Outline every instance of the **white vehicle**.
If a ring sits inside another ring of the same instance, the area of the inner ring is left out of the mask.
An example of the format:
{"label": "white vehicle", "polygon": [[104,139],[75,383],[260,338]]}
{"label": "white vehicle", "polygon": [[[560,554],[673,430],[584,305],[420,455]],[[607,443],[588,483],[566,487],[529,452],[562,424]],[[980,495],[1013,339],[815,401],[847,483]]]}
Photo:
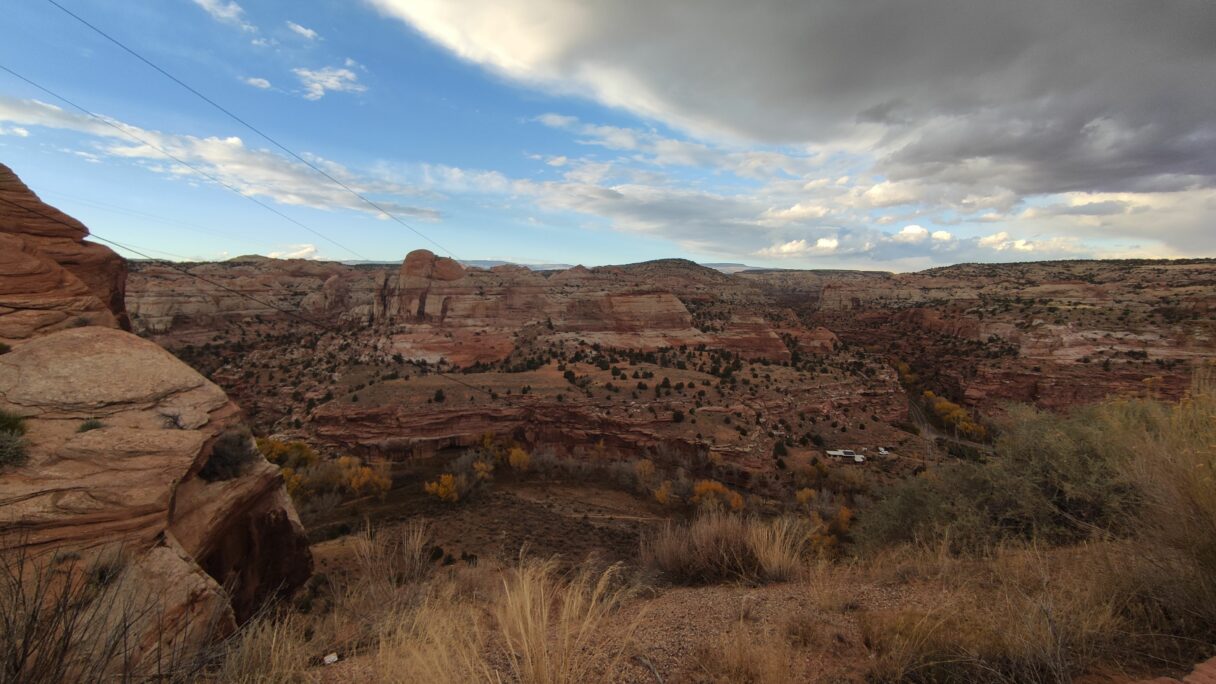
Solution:
{"label": "white vehicle", "polygon": [[864,464],[866,459],[864,455],[856,453],[855,451],[846,449],[847,450],[830,450],[826,452],[828,456],[852,462],[856,464]]}
{"label": "white vehicle", "polygon": [[881,456],[886,456],[891,455],[892,452],[885,447],[878,447],[878,454]]}

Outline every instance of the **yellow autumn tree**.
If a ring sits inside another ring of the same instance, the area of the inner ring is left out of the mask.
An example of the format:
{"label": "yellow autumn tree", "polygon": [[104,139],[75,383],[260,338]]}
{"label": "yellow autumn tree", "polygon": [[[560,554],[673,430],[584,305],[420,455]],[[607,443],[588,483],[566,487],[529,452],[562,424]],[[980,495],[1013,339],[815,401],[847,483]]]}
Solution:
{"label": "yellow autumn tree", "polygon": [[493,478],[494,465],[493,461],[486,459],[478,459],[471,464],[475,479],[479,481],[487,481]]}
{"label": "yellow autumn tree", "polygon": [[664,480],[659,487],[654,490],[653,495],[656,501],[662,505],[669,505],[673,499],[673,483],[669,480]]}
{"label": "yellow autumn tree", "polygon": [[633,467],[635,476],[640,483],[644,483],[648,482],[654,477],[656,470],[654,463],[648,459],[643,459],[638,461],[634,462]]}
{"label": "yellow autumn tree", "polygon": [[517,446],[513,446],[508,453],[508,463],[512,469],[522,472],[526,472],[530,466],[531,458],[528,452],[521,447]]}
{"label": "yellow autumn tree", "polygon": [[454,503],[458,502],[467,489],[467,478],[463,475],[454,475],[450,473],[443,473],[437,480],[425,483],[424,488],[425,492],[445,502]]}
{"label": "yellow autumn tree", "polygon": [[699,480],[694,484],[692,499],[693,505],[715,508],[728,509],[732,511],[741,511],[745,505],[742,495],[730,489],[720,482],[713,480]]}

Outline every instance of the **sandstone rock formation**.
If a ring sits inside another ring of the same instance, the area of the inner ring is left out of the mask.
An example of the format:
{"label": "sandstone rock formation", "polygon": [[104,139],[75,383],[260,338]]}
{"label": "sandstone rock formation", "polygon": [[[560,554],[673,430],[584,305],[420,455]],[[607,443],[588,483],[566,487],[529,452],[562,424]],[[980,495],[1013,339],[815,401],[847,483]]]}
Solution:
{"label": "sandstone rock formation", "polygon": [[[233,479],[209,481],[199,476],[221,432],[240,423],[239,409],[215,386],[156,345],[121,331],[99,327],[83,327],[51,333],[0,357],[0,409],[26,417],[29,462],[0,473],[0,528],[6,532],[0,552],[11,551],[17,543],[34,555],[71,552],[91,558],[120,549],[154,595],[164,595],[164,632],[168,637],[218,616],[220,626],[248,617],[265,598],[300,584],[312,572],[307,543],[291,503],[286,499],[278,469],[258,457]],[[104,427],[77,433],[84,420],[100,420]]]}
{"label": "sandstone rock formation", "polygon": [[[0,292],[8,309],[0,309],[0,334],[19,343],[0,357],[0,410],[24,418],[27,461],[0,469],[0,554],[20,552],[24,558],[88,568],[103,559],[121,559],[123,582],[138,588],[137,599],[155,603],[136,627],[135,659],[160,644],[185,644],[224,635],[269,597],[295,588],[311,573],[311,559],[303,530],[286,495],[278,468],[266,462],[236,430],[243,422],[240,410],[221,389],[154,343],[117,329],[117,318],[72,269],[77,267],[99,287],[125,268],[108,266],[107,256],[87,247],[80,253],[98,258],[72,257],[78,237],[50,234],[53,228],[18,221],[0,224],[0,264]],[[239,464],[218,477],[205,469],[213,459],[232,460],[235,443]],[[17,231],[23,226],[35,231],[31,237]]]}
{"label": "sandstone rock formation", "polygon": [[[685,302],[706,298],[751,301],[759,295],[756,288],[690,262],[674,260],[592,269],[577,267],[548,275],[509,265],[488,270],[469,268],[421,249],[408,254],[401,267],[347,267],[340,264],[296,261],[230,262],[192,266],[193,271],[237,290],[259,292],[259,298],[278,307],[301,312],[337,326],[374,326],[396,353],[433,362],[443,359],[461,366],[502,361],[511,351],[515,334],[530,327],[542,327],[556,335],[619,348],[649,349],[702,344],[737,352],[751,358],[788,359],[788,349],[763,317],[751,311],[736,311],[719,330],[700,331]],[[128,299],[137,330],[171,346],[208,341],[232,325],[285,320],[282,313],[230,293],[210,288],[174,271],[154,265],[137,265]]]}
{"label": "sandstone rock formation", "polygon": [[0,272],[9,276],[0,292],[0,337],[12,340],[22,339],[39,330],[58,329],[81,319],[89,324],[115,324],[129,330],[125,304],[126,262],[106,246],[83,241],[89,230],[80,222],[41,201],[7,166],[0,164],[0,268]]}

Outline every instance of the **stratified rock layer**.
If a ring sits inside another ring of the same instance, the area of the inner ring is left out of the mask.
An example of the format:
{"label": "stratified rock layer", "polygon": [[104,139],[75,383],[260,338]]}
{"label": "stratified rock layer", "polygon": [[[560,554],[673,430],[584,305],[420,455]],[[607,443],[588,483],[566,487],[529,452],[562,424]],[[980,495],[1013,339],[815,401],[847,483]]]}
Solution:
{"label": "stratified rock layer", "polygon": [[77,220],[42,202],[7,166],[0,164],[0,273],[6,275],[0,293],[0,339],[14,341],[27,338],[34,334],[76,324],[115,325],[129,329],[125,306],[126,262],[106,246],[83,241],[89,234],[87,228]]}
{"label": "stratified rock layer", "polygon": [[[198,476],[219,433],[240,423],[239,410],[221,390],[153,343],[115,329],[84,327],[52,333],[0,357],[0,409],[26,417],[29,461],[0,473],[0,528],[10,533],[0,543],[9,552],[18,543],[33,555],[72,552],[92,557],[120,549],[153,590],[173,596],[171,589],[185,577],[199,589],[161,608],[172,623],[179,615],[184,629],[190,615],[219,611],[227,623],[245,617],[276,590],[297,586],[310,574],[311,564],[302,527],[284,494],[278,468],[258,458],[237,477],[210,483]],[[100,420],[105,427],[78,433],[87,419]],[[221,584],[235,588],[230,596]]]}
{"label": "stratified rock layer", "polygon": [[[137,662],[159,644],[177,648],[224,635],[272,595],[293,590],[311,574],[311,559],[302,527],[284,489],[279,470],[248,448],[249,458],[235,477],[211,481],[200,476],[221,434],[242,424],[241,412],[220,388],[152,342],[117,329],[124,315],[122,305],[124,262],[106,248],[80,242],[87,232],[75,221],[42,204],[4,167],[0,167],[0,191],[52,218],[33,220],[16,209],[0,216],[0,339],[12,341],[13,350],[0,355],[0,410],[24,417],[26,462],[0,466],[0,552],[63,570],[72,562],[85,569],[120,559],[122,581],[135,590],[140,617],[128,654]],[[100,421],[101,427],[80,431],[87,420]]]}

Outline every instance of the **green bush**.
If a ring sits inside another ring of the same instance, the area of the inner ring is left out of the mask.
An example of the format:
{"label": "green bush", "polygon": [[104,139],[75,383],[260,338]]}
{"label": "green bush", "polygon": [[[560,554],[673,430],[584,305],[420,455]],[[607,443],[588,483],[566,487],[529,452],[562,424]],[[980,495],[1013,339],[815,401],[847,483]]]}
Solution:
{"label": "green bush", "polygon": [[6,343],[0,343],[0,354],[5,354],[11,351],[12,347]]}
{"label": "green bush", "polygon": [[1136,402],[1112,402],[1083,408],[1064,416],[1022,407],[1012,408],[995,447],[995,456],[985,461],[949,463],[888,488],[862,517],[858,535],[864,546],[876,547],[911,541],[934,543],[947,539],[954,551],[977,551],[1005,540],[1037,540],[1053,543],[1077,542],[1095,533],[1124,533],[1139,498],[1125,473],[1132,453],[1126,433],[1141,426],[1126,423],[1129,415],[1137,415]]}
{"label": "green bush", "polygon": [[9,430],[0,430],[0,469],[12,466],[19,466],[25,463],[28,458],[27,448],[29,443],[20,433]]}
{"label": "green bush", "polygon": [[106,427],[104,423],[97,419],[88,419],[79,426],[77,430],[78,433],[82,433]]}
{"label": "green bush", "polygon": [[222,432],[213,444],[210,457],[199,473],[200,478],[210,482],[233,479],[242,473],[246,465],[261,457],[247,428],[232,428]]}
{"label": "green bush", "polygon": [[25,420],[22,416],[12,413],[6,411],[0,410],[0,432],[12,432],[18,435],[24,435],[26,431]]}

